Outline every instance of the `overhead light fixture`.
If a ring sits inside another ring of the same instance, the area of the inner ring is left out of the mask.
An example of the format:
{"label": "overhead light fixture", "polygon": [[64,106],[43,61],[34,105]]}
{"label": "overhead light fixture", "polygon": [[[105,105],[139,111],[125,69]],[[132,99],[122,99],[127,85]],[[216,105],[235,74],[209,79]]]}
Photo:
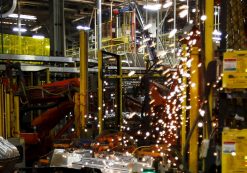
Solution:
{"label": "overhead light fixture", "polygon": [[91,27],[79,25],[76,27],[78,30],[86,30],[86,31],[91,29],[89,28]]}
{"label": "overhead light fixture", "polygon": [[195,7],[194,9],[193,7],[192,12],[195,13],[196,11]]}
{"label": "overhead light fixture", "polygon": [[32,38],[37,39],[44,39],[45,38],[44,35],[36,34],[32,36]]}
{"label": "overhead light fixture", "polygon": [[22,33],[27,31],[27,29],[26,28],[22,28],[14,27],[13,30],[15,32],[22,32]]}
{"label": "overhead light fixture", "polygon": [[171,6],[172,6],[173,2],[171,1],[167,1],[163,6],[163,8],[167,8]]}
{"label": "overhead light fixture", "polygon": [[[15,23],[11,22],[3,22],[3,24],[14,25],[18,25],[18,23],[14,22]],[[22,22],[21,26],[23,26],[27,24],[23,24]]]}
{"label": "overhead light fixture", "polygon": [[152,27],[152,24],[148,24],[144,26],[143,30],[147,30]]}
{"label": "overhead light fixture", "polygon": [[42,28],[42,26],[39,26],[35,27],[29,31],[35,32],[40,29]]}
{"label": "overhead light fixture", "polygon": [[204,21],[208,18],[207,17],[206,15],[202,15],[201,18],[202,21]]}
{"label": "overhead light fixture", "polygon": [[183,5],[179,7],[180,10],[184,9],[188,9],[188,6],[187,5]]}
{"label": "overhead light fixture", "polygon": [[213,32],[213,35],[217,36],[221,36],[222,34],[220,31],[215,29]]}
{"label": "overhead light fixture", "polygon": [[156,11],[160,10],[162,5],[160,4],[147,4],[143,6],[144,9],[152,11]]}
{"label": "overhead light fixture", "polygon": [[172,38],[174,35],[175,37],[176,32],[177,34],[177,29],[173,29],[169,34],[169,36],[167,37]]}
{"label": "overhead light fixture", "polygon": [[182,11],[179,13],[180,18],[183,18],[188,15],[188,10],[187,9]]}
{"label": "overhead light fixture", "polygon": [[[32,15],[26,15],[20,14],[20,19],[33,20],[37,20],[37,17]],[[12,18],[16,18],[17,19],[18,18],[18,14],[13,14],[15,13],[8,15],[8,17]]]}
{"label": "overhead light fixture", "polygon": [[169,23],[175,21],[173,20],[175,19],[171,18],[166,21]]}
{"label": "overhead light fixture", "polygon": [[136,72],[134,71],[130,71],[128,74],[129,77],[133,76]]}

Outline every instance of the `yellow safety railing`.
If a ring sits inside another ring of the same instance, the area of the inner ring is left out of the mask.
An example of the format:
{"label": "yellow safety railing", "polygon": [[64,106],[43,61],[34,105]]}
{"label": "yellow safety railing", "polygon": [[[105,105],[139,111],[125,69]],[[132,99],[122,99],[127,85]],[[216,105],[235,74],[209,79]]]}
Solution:
{"label": "yellow safety railing", "polygon": [[[3,53],[6,54],[13,54],[26,55],[49,56],[50,54],[50,40],[47,38],[42,39],[38,39],[26,36],[22,36],[14,35],[4,34],[4,43],[3,47],[4,47]],[[0,53],[2,53],[2,48],[1,50],[2,45],[1,40],[2,40],[0,35]]]}

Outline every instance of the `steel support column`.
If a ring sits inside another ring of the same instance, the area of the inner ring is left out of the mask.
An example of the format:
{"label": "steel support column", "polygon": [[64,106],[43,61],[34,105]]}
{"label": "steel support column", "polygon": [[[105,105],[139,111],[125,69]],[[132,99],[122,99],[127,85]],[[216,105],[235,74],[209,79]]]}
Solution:
{"label": "steel support column", "polygon": [[86,121],[85,121],[87,114],[88,110],[87,109],[88,95],[87,91],[88,81],[88,44],[87,33],[84,31],[80,31],[80,105],[81,127],[83,131],[85,130],[86,126]]}
{"label": "steel support column", "polygon": [[11,116],[10,105],[10,94],[7,94],[6,92],[5,97],[5,104],[6,102],[5,106],[6,120],[5,118],[6,122],[6,136],[7,138],[11,137],[11,125],[10,120],[11,122],[10,114]]}
{"label": "steel support column", "polygon": [[46,83],[51,83],[50,78],[50,71],[48,67],[46,70]]}
{"label": "steel support column", "polygon": [[117,108],[116,125],[118,126],[118,130],[122,131],[123,122],[122,109],[122,85],[123,81],[122,76],[122,65],[121,56],[118,56],[117,59],[117,74],[119,78],[117,80]]}
{"label": "steel support column", "polygon": [[65,45],[65,28],[64,9],[64,0],[49,0],[50,20],[50,42],[51,46],[50,48],[50,52],[52,56],[65,56],[65,50],[66,46]]}
{"label": "steel support column", "polygon": [[102,46],[102,2],[101,0],[97,0],[97,8],[98,22],[97,21],[98,27],[98,50],[100,50]]}
{"label": "steel support column", "polygon": [[[205,10],[207,18],[205,22],[205,37],[204,35],[205,41],[205,67],[208,68],[208,64],[212,61],[213,61],[214,57],[213,40],[214,21],[214,0],[206,0],[205,3]],[[213,101],[212,92],[211,92],[208,98],[209,108],[209,113],[208,111],[210,118],[212,115],[212,109]],[[208,138],[207,129],[206,130],[206,134],[204,134],[204,137]],[[210,123],[209,121],[208,123]],[[206,126],[205,128],[207,128]]]}
{"label": "steel support column", "polygon": [[19,96],[14,96],[14,137],[19,137],[20,132],[20,128],[19,113],[19,106],[20,108],[19,103]]}
{"label": "steel support column", "polygon": [[3,95],[2,88],[3,87],[1,83],[0,85],[0,136],[4,136],[4,132],[3,129],[4,125],[3,124],[4,120],[3,117],[4,119],[3,113],[2,102],[3,104],[2,95]]}
{"label": "steel support column", "polygon": [[101,50],[102,46],[102,7],[101,0],[97,0],[97,16],[98,16],[97,20],[98,28],[97,27],[98,37],[97,42],[98,42],[97,46],[98,50],[98,124],[99,134],[101,134],[103,130],[103,78],[103,71],[102,69],[103,55]]}
{"label": "steel support column", "polygon": [[[187,77],[184,76],[183,79],[183,84],[185,88],[184,87],[183,93],[183,97],[184,99],[182,103],[182,121],[181,138],[181,152],[183,156],[184,150],[184,149],[186,141],[186,122],[187,114],[186,116],[187,110],[187,88],[185,87],[187,84]],[[187,50],[186,49],[187,45],[183,45],[182,48],[183,46],[183,56],[186,57]],[[183,62],[183,71],[186,72],[188,71],[187,68],[186,62]]]}
{"label": "steel support column", "polygon": [[206,0],[205,3],[206,8],[205,10],[207,18],[205,21],[205,59],[206,57],[205,62],[206,68],[209,63],[209,62],[213,60],[213,39],[214,21],[214,0]]}
{"label": "steel support column", "polygon": [[[199,102],[198,104],[199,96],[199,74],[198,70],[199,58],[199,54],[197,46],[192,48],[191,56],[192,62],[191,67],[191,71],[195,73],[191,73],[191,81],[193,85],[191,86],[190,91],[190,103],[191,107],[190,112],[190,129],[193,125],[197,120],[197,119],[199,108]],[[190,172],[195,173],[199,172],[198,171],[198,127],[196,126],[190,140],[189,161],[189,167]]]}
{"label": "steel support column", "polygon": [[102,121],[103,117],[103,71],[102,67],[103,63],[102,60],[103,62],[103,55],[101,50],[99,50],[98,53],[98,121],[99,135],[103,130],[103,119]]}

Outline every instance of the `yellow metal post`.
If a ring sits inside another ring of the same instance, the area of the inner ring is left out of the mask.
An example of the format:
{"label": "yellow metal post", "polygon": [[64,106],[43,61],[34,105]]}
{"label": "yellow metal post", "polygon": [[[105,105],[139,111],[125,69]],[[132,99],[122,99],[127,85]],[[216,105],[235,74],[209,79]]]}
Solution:
{"label": "yellow metal post", "polygon": [[[186,89],[187,81],[187,77],[184,76],[183,78],[183,82],[184,88],[182,97],[184,98],[183,102],[182,103],[182,121],[181,138],[182,143],[181,147],[181,151],[182,155],[184,153],[184,149],[186,141],[186,121],[187,115],[186,117],[187,108],[186,110],[187,104],[187,87]],[[186,49],[187,45],[183,45],[183,57],[186,58],[187,51]],[[187,68],[186,62],[183,62],[183,71],[186,72],[188,71]]]}
{"label": "yellow metal post", "polygon": [[117,115],[116,117],[117,121],[116,123],[118,127],[119,125],[119,130],[122,131],[123,122],[122,107],[122,85],[123,81],[122,74],[122,61],[121,56],[118,56],[117,59],[117,69],[118,77],[120,77],[116,79],[118,80],[117,83],[117,88],[118,86],[117,91]]}
{"label": "yellow metal post", "polygon": [[46,70],[46,82],[49,83],[50,83],[50,71],[48,67]]}
{"label": "yellow metal post", "polygon": [[20,132],[20,128],[19,113],[19,96],[14,96],[14,111],[15,119],[14,123],[15,121],[14,133],[14,137],[19,137]]}
{"label": "yellow metal post", "polygon": [[[193,47],[192,49],[191,56],[192,61],[191,68],[191,80],[192,84],[190,90],[190,103],[191,107],[190,112],[190,127],[192,127],[196,120],[198,115],[199,107],[199,102],[198,104],[199,96],[199,77],[198,66],[199,62],[198,49],[197,47]],[[191,137],[190,143],[189,158],[189,164],[190,172],[197,173],[198,171],[198,128],[197,125]]]}
{"label": "yellow metal post", "polygon": [[2,136],[6,138],[7,134],[6,133],[6,120],[5,105],[6,102],[5,97],[5,92],[3,84],[1,84],[1,107],[2,111],[1,109],[2,117],[2,131],[3,135]]}
{"label": "yellow metal post", "polygon": [[3,95],[2,90],[2,84],[0,84],[0,136],[4,136],[3,129],[3,114],[2,101],[3,103],[2,97],[2,93]]}
{"label": "yellow metal post", "polygon": [[[207,10],[205,10],[207,18],[205,22],[205,63],[206,69],[208,65],[213,59],[214,54],[213,43],[213,39],[214,21],[214,0],[207,0],[205,1],[206,9]],[[209,97],[208,104],[209,102],[209,112],[211,116],[212,114],[212,109],[213,99],[212,92]],[[203,135],[207,135],[205,136],[208,137],[208,134],[207,133]]]}
{"label": "yellow metal post", "polygon": [[6,100],[5,105],[6,120],[6,128],[7,138],[11,137],[11,128],[10,130],[11,126],[10,120],[11,122],[10,114],[11,110],[10,112],[10,94],[5,94],[5,102]]}
{"label": "yellow metal post", "polygon": [[74,100],[75,105],[74,110],[75,122],[75,126],[76,134],[78,138],[81,136],[81,126],[80,122],[81,124],[80,119],[80,95],[79,93],[75,93]]}
{"label": "yellow metal post", "polygon": [[9,98],[10,96],[9,101],[10,115],[9,114],[10,118],[10,121],[9,119],[10,123],[10,137],[13,137],[14,136],[13,132],[15,131],[14,128],[15,130],[14,124],[15,126],[14,111],[14,98],[13,91],[11,88],[9,91]]}
{"label": "yellow metal post", "polygon": [[87,34],[84,30],[80,31],[80,107],[81,123],[81,127],[83,131],[85,130],[86,126],[86,118],[85,118],[87,115],[87,82],[87,77],[88,69],[87,65],[88,59],[88,49]]}
{"label": "yellow metal post", "polygon": [[103,83],[102,78],[103,76],[102,71],[103,73],[102,68],[103,55],[101,50],[99,50],[98,53],[98,121],[99,135],[102,132],[103,128],[103,118],[102,120],[103,116]]}

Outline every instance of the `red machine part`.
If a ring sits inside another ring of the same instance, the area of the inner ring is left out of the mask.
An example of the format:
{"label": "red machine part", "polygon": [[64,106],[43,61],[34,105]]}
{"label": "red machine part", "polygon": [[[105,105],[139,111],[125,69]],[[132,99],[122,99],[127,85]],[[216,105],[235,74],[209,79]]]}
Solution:
{"label": "red machine part", "polygon": [[74,106],[74,103],[69,101],[62,103],[56,107],[50,109],[39,116],[32,121],[32,126],[36,126],[41,129],[42,129],[42,132],[47,132],[49,131],[56,126],[63,117],[65,117],[65,115],[69,114],[70,111],[73,110]]}
{"label": "red machine part", "polygon": [[63,97],[67,94],[70,93],[76,89],[78,89],[80,85],[80,79],[78,78],[75,78],[71,79],[55,82],[36,87],[30,87],[27,92],[28,94],[28,98],[29,102],[33,104],[36,103],[40,103],[55,102],[59,99]]}

